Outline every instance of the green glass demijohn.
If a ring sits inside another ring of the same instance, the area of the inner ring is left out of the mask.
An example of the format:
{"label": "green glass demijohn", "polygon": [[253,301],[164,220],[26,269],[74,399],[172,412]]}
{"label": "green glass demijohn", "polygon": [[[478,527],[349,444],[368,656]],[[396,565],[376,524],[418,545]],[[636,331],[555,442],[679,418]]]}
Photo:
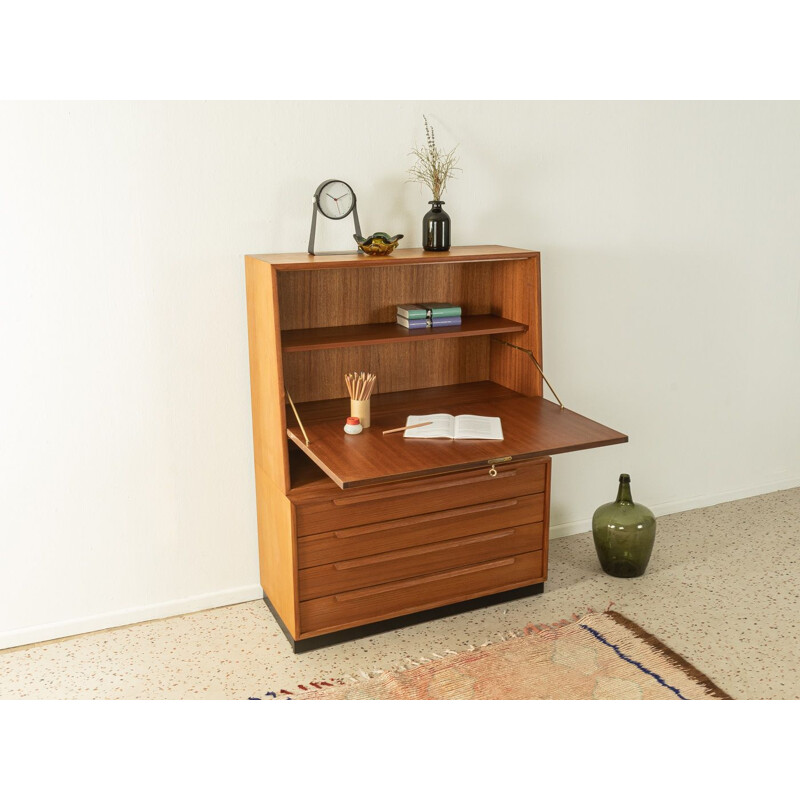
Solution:
{"label": "green glass demijohn", "polygon": [[644,574],[652,552],[656,531],[656,519],[648,507],[633,502],[630,487],[630,475],[621,473],[619,480],[619,488],[616,501],[602,505],[595,511],[592,521],[593,536],[598,557],[603,570],[614,577],[626,578],[637,577]]}

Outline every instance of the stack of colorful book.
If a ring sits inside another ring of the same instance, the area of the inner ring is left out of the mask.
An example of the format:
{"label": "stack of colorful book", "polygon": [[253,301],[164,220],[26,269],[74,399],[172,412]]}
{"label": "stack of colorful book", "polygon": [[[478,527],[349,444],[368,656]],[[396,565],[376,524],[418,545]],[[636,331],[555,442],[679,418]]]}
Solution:
{"label": "stack of colorful book", "polygon": [[454,326],[461,325],[461,307],[449,303],[437,302],[410,305],[398,305],[396,309],[396,320],[398,324],[410,329],[431,328]]}

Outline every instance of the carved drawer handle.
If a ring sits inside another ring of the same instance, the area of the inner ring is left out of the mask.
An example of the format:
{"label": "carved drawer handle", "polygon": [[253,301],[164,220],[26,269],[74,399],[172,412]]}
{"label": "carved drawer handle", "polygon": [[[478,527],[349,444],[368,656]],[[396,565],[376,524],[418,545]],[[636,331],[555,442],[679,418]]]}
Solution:
{"label": "carved drawer handle", "polygon": [[334,537],[338,539],[345,539],[413,525],[424,524],[430,522],[478,513],[512,507],[518,504],[518,498],[510,499],[452,509],[434,513],[351,528],[334,531]]}
{"label": "carved drawer handle", "polygon": [[427,583],[436,582],[464,575],[513,565],[517,559],[512,557],[498,561],[467,567],[452,571],[395,582],[353,591],[340,595],[333,595],[335,602],[346,602],[383,593],[390,592],[421,585]]}
{"label": "carved drawer handle", "polygon": [[489,541],[506,537],[512,535],[516,532],[516,528],[515,528],[474,535],[460,539],[451,540],[385,553],[334,563],[334,568],[340,571],[421,556],[427,554],[444,550],[453,549],[475,543]]}
{"label": "carved drawer handle", "polygon": [[497,478],[492,478],[486,473],[459,480],[455,479],[451,481],[421,485],[412,491],[408,487],[398,488],[363,495],[339,498],[333,498],[332,503],[337,506],[346,506],[381,499],[386,499],[394,497],[406,497],[416,494],[459,486],[469,485],[515,476],[517,473],[516,468],[498,473]]}

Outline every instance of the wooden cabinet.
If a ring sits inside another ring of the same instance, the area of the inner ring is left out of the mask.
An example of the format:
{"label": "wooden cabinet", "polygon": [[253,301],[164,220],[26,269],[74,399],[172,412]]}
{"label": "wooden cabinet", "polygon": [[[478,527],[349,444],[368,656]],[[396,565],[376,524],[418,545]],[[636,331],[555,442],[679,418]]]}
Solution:
{"label": "wooden cabinet", "polygon": [[[260,568],[264,596],[297,652],[457,608],[540,591],[547,576],[550,463],[551,454],[624,442],[628,437],[542,398],[542,378],[522,348],[542,363],[539,253],[503,247],[457,247],[444,254],[407,248],[384,257],[291,254],[247,256],[246,273]],[[500,416],[504,441],[407,440],[400,434],[382,436],[383,430],[404,425],[408,415],[440,412]],[[460,327],[411,331],[394,323],[396,304],[446,300],[462,307],[463,323]],[[371,427],[355,437],[343,433],[349,407],[343,374],[362,370],[378,374]],[[288,401],[289,394],[303,423],[301,428]]]}

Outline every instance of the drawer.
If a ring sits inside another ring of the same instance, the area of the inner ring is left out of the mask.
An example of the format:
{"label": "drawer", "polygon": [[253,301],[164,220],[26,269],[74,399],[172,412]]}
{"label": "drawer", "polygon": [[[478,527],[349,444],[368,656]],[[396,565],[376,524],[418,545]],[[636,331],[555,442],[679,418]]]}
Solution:
{"label": "drawer", "polygon": [[300,603],[300,626],[303,634],[317,634],[333,629],[349,627],[522,586],[533,584],[544,579],[543,551],[539,550],[455,569],[307,600]]}
{"label": "drawer", "polygon": [[380,487],[369,487],[365,489],[345,490],[323,499],[292,499],[295,504],[297,536],[302,536],[399,518],[523,495],[539,493],[545,490],[547,461],[531,461],[497,467],[497,475],[492,478],[487,467],[463,472],[405,481]]}
{"label": "drawer", "polygon": [[543,548],[543,526],[541,522],[479,533],[468,536],[348,560],[344,560],[299,570],[299,597],[301,601],[323,596],[452,569],[456,567],[490,561]]}
{"label": "drawer", "polygon": [[298,541],[298,563],[300,569],[413,547],[484,532],[542,521],[544,517],[545,494],[537,494],[503,499],[475,505],[462,506],[421,515],[351,527],[302,537]]}

